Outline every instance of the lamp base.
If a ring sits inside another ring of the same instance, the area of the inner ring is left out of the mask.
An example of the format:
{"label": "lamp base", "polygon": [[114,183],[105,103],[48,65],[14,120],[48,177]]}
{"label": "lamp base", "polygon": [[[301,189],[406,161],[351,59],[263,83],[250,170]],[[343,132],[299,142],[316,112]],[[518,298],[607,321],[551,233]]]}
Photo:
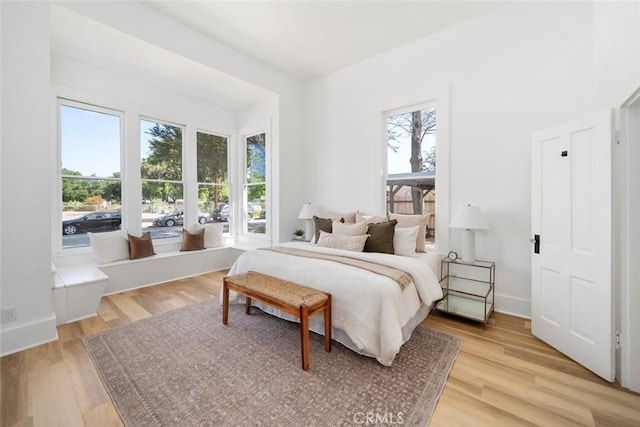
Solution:
{"label": "lamp base", "polygon": [[310,241],[312,240],[314,236],[313,225],[313,221],[309,219],[305,221],[305,233],[304,235],[305,239]]}
{"label": "lamp base", "polygon": [[475,231],[468,229],[464,229],[462,232],[462,250],[461,257],[462,261],[467,262],[475,262]]}

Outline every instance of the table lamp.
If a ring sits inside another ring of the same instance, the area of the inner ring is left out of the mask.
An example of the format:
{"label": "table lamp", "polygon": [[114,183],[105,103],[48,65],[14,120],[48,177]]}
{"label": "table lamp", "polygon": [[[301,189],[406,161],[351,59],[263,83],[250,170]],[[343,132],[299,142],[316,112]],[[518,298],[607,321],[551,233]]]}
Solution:
{"label": "table lamp", "polygon": [[307,240],[311,240],[313,235],[313,222],[314,210],[310,202],[303,205],[298,216],[298,220],[299,219],[305,220],[305,235],[304,235]]}
{"label": "table lamp", "polygon": [[449,226],[453,228],[459,228],[463,229],[462,234],[462,247],[461,260],[467,262],[475,262],[475,234],[474,230],[487,230],[489,227],[480,209],[475,206],[467,205],[458,209],[458,210],[451,221]]}

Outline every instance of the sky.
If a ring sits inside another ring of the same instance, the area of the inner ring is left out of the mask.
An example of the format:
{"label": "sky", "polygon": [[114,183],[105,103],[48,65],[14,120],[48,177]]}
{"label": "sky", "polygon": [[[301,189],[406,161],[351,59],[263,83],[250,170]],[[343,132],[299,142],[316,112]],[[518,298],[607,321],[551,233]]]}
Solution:
{"label": "sky", "polygon": [[84,176],[94,175],[104,177],[111,177],[113,173],[120,171],[120,117],[62,105],[60,110],[61,118],[62,168],[80,172]]}
{"label": "sky", "polygon": [[[80,172],[84,176],[112,177],[114,172],[120,172],[120,116],[113,115],[62,105],[60,113],[61,117],[62,168]],[[142,157],[146,157],[149,149],[149,136],[147,132],[156,123],[140,120],[140,140]]]}
{"label": "sky", "polygon": [[[387,167],[388,169],[387,174],[405,173],[410,173],[411,171],[410,159],[411,155],[411,139],[408,133],[397,139],[400,141],[398,152],[394,152],[390,149],[386,149],[388,153],[387,158]],[[428,151],[431,147],[436,145],[436,136],[432,134],[425,136],[422,143],[422,151],[424,152]]]}

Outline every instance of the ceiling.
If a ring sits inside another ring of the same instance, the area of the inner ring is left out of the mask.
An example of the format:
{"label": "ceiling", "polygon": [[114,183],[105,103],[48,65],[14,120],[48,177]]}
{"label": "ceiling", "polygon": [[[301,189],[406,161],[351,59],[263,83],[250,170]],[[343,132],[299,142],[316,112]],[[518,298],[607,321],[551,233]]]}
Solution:
{"label": "ceiling", "polygon": [[154,1],[146,3],[158,11],[236,50],[244,53],[297,80],[304,81],[326,74],[420,38],[431,35],[508,4],[504,1],[389,1],[207,1],[193,2],[171,1]]}
{"label": "ceiling", "polygon": [[[433,34],[504,6],[508,2],[459,1],[200,1],[145,1],[144,4],[177,21],[298,81],[306,81],[337,70],[417,39]],[[52,53],[151,84],[166,90],[173,90],[234,111],[243,109],[273,95],[267,90],[135,38],[62,7],[54,6],[52,10]]]}
{"label": "ceiling", "polygon": [[145,84],[191,97],[233,111],[239,111],[275,95],[273,92],[216,70],[106,26],[62,7],[51,7],[52,22],[51,45],[52,55],[73,60]]}

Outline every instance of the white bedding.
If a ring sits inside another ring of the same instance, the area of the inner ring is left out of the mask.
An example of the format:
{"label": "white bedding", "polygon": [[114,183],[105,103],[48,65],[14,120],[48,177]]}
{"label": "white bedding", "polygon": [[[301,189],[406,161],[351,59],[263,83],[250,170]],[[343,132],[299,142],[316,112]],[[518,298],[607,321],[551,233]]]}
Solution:
{"label": "white bedding", "polygon": [[[344,331],[350,342],[344,344],[362,354],[375,357],[381,364],[389,367],[409,334],[403,339],[403,328],[407,326],[412,328],[417,324],[413,318],[420,313],[427,313],[432,303],[443,296],[436,274],[439,264],[439,256],[429,253],[421,253],[411,257],[376,253],[354,252],[319,247],[306,242],[290,242],[282,245],[316,252],[350,256],[398,268],[411,274],[415,281],[403,291],[393,279],[355,267],[319,259],[298,257],[267,250],[254,250],[243,253],[232,266],[229,275],[249,271],[256,271],[315,288],[330,293],[332,297],[332,327]],[[269,309],[263,305],[256,304],[273,314],[293,321],[291,316]],[[310,322],[311,329],[317,332],[323,329]],[[230,300],[238,302],[238,295],[231,293]],[[314,321],[321,327],[320,318]],[[340,333],[333,336],[340,341]]]}

